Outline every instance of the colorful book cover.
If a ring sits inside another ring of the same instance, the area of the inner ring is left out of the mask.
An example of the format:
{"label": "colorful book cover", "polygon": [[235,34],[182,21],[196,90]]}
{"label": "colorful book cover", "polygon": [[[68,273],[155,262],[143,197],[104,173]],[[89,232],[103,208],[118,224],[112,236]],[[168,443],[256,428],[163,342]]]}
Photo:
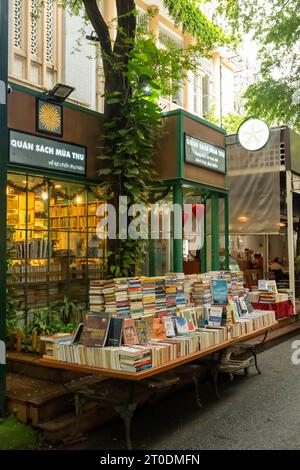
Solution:
{"label": "colorful book cover", "polygon": [[230,303],[232,310],[233,319],[234,323],[239,320],[239,315],[237,306],[235,301],[233,300],[231,301],[230,302]]}
{"label": "colorful book cover", "polygon": [[136,329],[140,344],[145,344],[148,340],[148,328],[147,321],[144,319],[134,319],[135,323]]}
{"label": "colorful book cover", "polygon": [[176,329],[177,335],[183,335],[189,333],[190,329],[189,331],[188,323],[186,319],[186,318],[179,317],[175,317],[174,320],[175,325]]}
{"label": "colorful book cover", "polygon": [[215,305],[227,305],[228,301],[228,288],[227,281],[224,279],[216,279],[211,281],[211,286],[212,304]]}
{"label": "colorful book cover", "polygon": [[174,325],[173,318],[169,316],[164,316],[163,319],[165,325],[166,335],[168,337],[172,337],[176,336]]}
{"label": "colorful book cover", "polygon": [[258,282],[258,290],[261,291],[268,291],[268,289],[267,280],[263,279],[259,279]]}
{"label": "colorful book cover", "polygon": [[152,333],[151,337],[157,339],[165,339],[167,335],[166,336],[166,331],[165,324],[162,316],[161,318],[155,318],[153,319],[152,328]]}
{"label": "colorful book cover", "polygon": [[245,303],[247,307],[249,313],[251,313],[255,310],[254,309],[251,302],[249,294],[248,296],[247,294],[244,298]]}
{"label": "colorful book cover", "polygon": [[139,344],[139,340],[136,329],[134,319],[130,318],[126,318],[124,319],[123,330],[123,341],[125,345],[132,345]]}
{"label": "colorful book cover", "polygon": [[221,326],[223,310],[223,307],[216,307],[212,306],[209,310],[209,320],[208,325],[211,326]]}

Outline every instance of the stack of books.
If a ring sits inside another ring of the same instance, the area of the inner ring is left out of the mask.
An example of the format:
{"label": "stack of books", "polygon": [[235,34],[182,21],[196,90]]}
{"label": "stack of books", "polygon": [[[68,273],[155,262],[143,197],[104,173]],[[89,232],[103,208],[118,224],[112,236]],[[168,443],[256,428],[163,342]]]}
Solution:
{"label": "stack of books", "polygon": [[260,291],[259,296],[259,302],[264,303],[275,303],[277,299],[277,295],[275,292],[265,291]]}
{"label": "stack of books", "polygon": [[168,274],[165,278],[165,290],[166,302],[167,310],[168,314],[172,315],[176,314],[177,296],[177,279],[176,275]]}
{"label": "stack of books", "polygon": [[163,277],[156,277],[155,280],[155,293],[156,311],[156,315],[165,315],[168,313],[166,300],[165,283],[165,278]]}
{"label": "stack of books", "polygon": [[185,285],[185,277],[184,273],[176,273],[177,290],[176,297],[176,304],[177,306],[181,306],[186,304],[185,288],[184,283]]}
{"label": "stack of books", "polygon": [[130,316],[133,318],[139,318],[143,315],[144,311],[143,304],[143,295],[141,278],[137,277],[132,277],[134,278],[128,278],[128,293],[130,312]]}
{"label": "stack of books", "polygon": [[245,292],[244,285],[244,277],[242,272],[231,272],[231,295],[236,296],[244,295],[244,290]]}
{"label": "stack of books", "polygon": [[153,277],[142,277],[143,302],[144,316],[152,316],[156,313],[155,282]]}
{"label": "stack of books", "polygon": [[150,349],[143,347],[139,346],[131,347],[125,347],[119,347],[119,358],[120,370],[128,372],[135,373],[148,369],[152,367],[152,359]]}
{"label": "stack of books", "polygon": [[103,292],[105,304],[105,312],[112,315],[124,316],[129,315],[129,308],[127,288],[128,288],[128,283],[127,278],[118,278],[110,280],[104,281],[103,288]]}
{"label": "stack of books", "polygon": [[90,311],[95,312],[100,312],[105,310],[105,305],[104,301],[103,288],[104,281],[100,280],[93,280],[90,282],[89,297],[89,301]]}
{"label": "stack of books", "polygon": [[211,304],[212,300],[211,291],[211,282],[212,278],[208,275],[204,274],[203,277],[203,286],[204,290],[203,299],[203,305]]}
{"label": "stack of books", "polygon": [[191,294],[191,300],[192,304],[196,306],[200,306],[205,304],[204,293],[204,289],[203,280],[199,278],[193,283]]}
{"label": "stack of books", "polygon": [[116,278],[115,280],[114,278],[114,283],[116,302],[116,312],[117,316],[128,316],[130,312],[129,304],[128,289],[128,279],[126,278]]}
{"label": "stack of books", "polygon": [[196,280],[198,279],[198,275],[197,274],[193,274],[191,275],[185,275],[184,282],[184,289],[185,299],[185,303],[188,304],[191,302],[191,294],[193,289],[193,285]]}

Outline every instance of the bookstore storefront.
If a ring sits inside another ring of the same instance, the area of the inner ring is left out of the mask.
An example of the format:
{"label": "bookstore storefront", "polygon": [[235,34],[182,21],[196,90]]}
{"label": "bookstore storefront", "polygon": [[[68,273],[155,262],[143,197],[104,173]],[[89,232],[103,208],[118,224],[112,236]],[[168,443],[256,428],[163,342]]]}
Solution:
{"label": "bookstore storefront", "polygon": [[[99,114],[81,110],[68,104],[63,106],[46,102],[29,90],[14,85],[9,101],[10,151],[7,180],[7,231],[9,256],[12,260],[8,282],[12,287],[19,312],[45,306],[64,298],[85,302],[88,297],[89,280],[102,277],[106,262],[104,240],[99,240],[96,235],[96,226],[100,219],[95,213],[101,200],[101,195],[97,187],[97,175],[96,142],[101,132]],[[27,113],[18,113],[19,109],[26,109]],[[38,128],[38,124],[49,129]]]}
{"label": "bookstore storefront", "polygon": [[[9,97],[10,152],[7,191],[7,221],[11,263],[9,281],[13,286],[19,310],[24,311],[45,306],[65,297],[87,303],[89,280],[102,278],[106,268],[105,241],[97,239],[96,228],[100,219],[95,213],[101,201],[101,195],[97,187],[98,175],[97,142],[102,132],[100,115],[67,103],[62,106],[45,101],[41,95],[13,84],[13,92]],[[161,275],[171,271],[191,274],[228,267],[228,193],[225,186],[226,164],[224,131],[180,109],[165,114],[164,124],[165,128],[157,157],[157,172],[159,176],[156,190],[163,195],[161,202],[180,204],[183,208],[183,224],[185,219],[184,204],[201,207],[201,249],[189,250],[190,234],[185,232],[182,240],[174,238],[174,220],[170,227],[169,237],[149,240],[145,264],[137,274]],[[26,113],[18,113],[19,109],[27,109]]]}

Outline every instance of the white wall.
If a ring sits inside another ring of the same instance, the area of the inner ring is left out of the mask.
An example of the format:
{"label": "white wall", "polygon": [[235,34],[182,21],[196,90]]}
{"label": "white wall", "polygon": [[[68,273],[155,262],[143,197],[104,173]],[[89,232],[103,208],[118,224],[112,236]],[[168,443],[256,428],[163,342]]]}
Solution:
{"label": "white wall", "polygon": [[[71,16],[68,12],[64,12],[64,29],[63,33],[65,38],[64,43],[64,55],[62,76],[65,84],[72,86],[76,89],[72,94],[70,98],[79,102],[79,103],[92,109],[96,109],[96,69],[95,48],[82,34],[82,27],[86,30],[86,34],[90,34],[91,30],[87,30],[84,22],[81,17]],[[77,40],[80,39],[81,45],[77,52]],[[88,57],[93,57],[92,59]]]}
{"label": "white wall", "polygon": [[234,112],[234,99],[235,95],[234,86],[234,72],[230,69],[223,65],[221,69],[222,77],[221,81],[222,85],[222,115],[225,116],[230,112]]}

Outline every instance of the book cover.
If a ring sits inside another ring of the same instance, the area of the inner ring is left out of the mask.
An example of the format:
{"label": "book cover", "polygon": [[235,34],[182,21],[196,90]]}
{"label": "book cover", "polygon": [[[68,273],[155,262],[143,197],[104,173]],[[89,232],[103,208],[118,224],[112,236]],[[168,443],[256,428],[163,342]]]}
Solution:
{"label": "book cover", "polygon": [[134,320],[136,328],[136,329],[140,344],[145,344],[148,340],[148,325],[146,320],[144,319],[136,319]]}
{"label": "book cover", "polygon": [[125,319],[116,317],[112,317],[110,321],[110,323],[107,337],[106,346],[120,346],[122,341],[122,333],[124,320]]}
{"label": "book cover", "polygon": [[263,279],[259,279],[258,282],[258,290],[261,291],[268,291],[267,280]]}
{"label": "book cover", "polygon": [[87,314],[84,322],[82,344],[88,347],[103,347],[105,344],[108,332],[110,321],[110,315],[106,314]]}
{"label": "book cover", "polygon": [[230,300],[230,304],[232,309],[233,321],[234,323],[239,320],[239,318],[238,309],[235,301],[233,299],[231,302]]}
{"label": "book cover", "polygon": [[254,309],[251,302],[249,294],[248,296],[247,294],[244,298],[245,303],[247,307],[248,312],[251,313],[255,310]]}
{"label": "book cover", "polygon": [[221,325],[223,309],[223,307],[215,307],[211,306],[209,310],[209,318],[208,325],[211,326],[217,326],[217,327]]}
{"label": "book cover", "polygon": [[215,305],[227,305],[228,301],[228,288],[227,281],[224,279],[216,279],[211,281],[211,286],[212,304]]}
{"label": "book cover", "polygon": [[175,317],[174,320],[175,325],[176,329],[177,335],[183,335],[189,333],[190,330],[189,329],[187,319],[182,317]]}
{"label": "book cover", "polygon": [[136,329],[134,319],[130,318],[126,318],[124,319],[123,330],[123,341],[125,345],[134,345],[139,343],[139,340]]}
{"label": "book cover", "polygon": [[165,339],[166,337],[166,330],[164,321],[162,317],[160,318],[154,318],[152,324],[152,332],[151,337],[155,339]]}
{"label": "book cover", "polygon": [[168,316],[164,316],[163,319],[165,327],[166,332],[166,336],[168,337],[172,337],[176,336],[174,325],[173,318]]}

